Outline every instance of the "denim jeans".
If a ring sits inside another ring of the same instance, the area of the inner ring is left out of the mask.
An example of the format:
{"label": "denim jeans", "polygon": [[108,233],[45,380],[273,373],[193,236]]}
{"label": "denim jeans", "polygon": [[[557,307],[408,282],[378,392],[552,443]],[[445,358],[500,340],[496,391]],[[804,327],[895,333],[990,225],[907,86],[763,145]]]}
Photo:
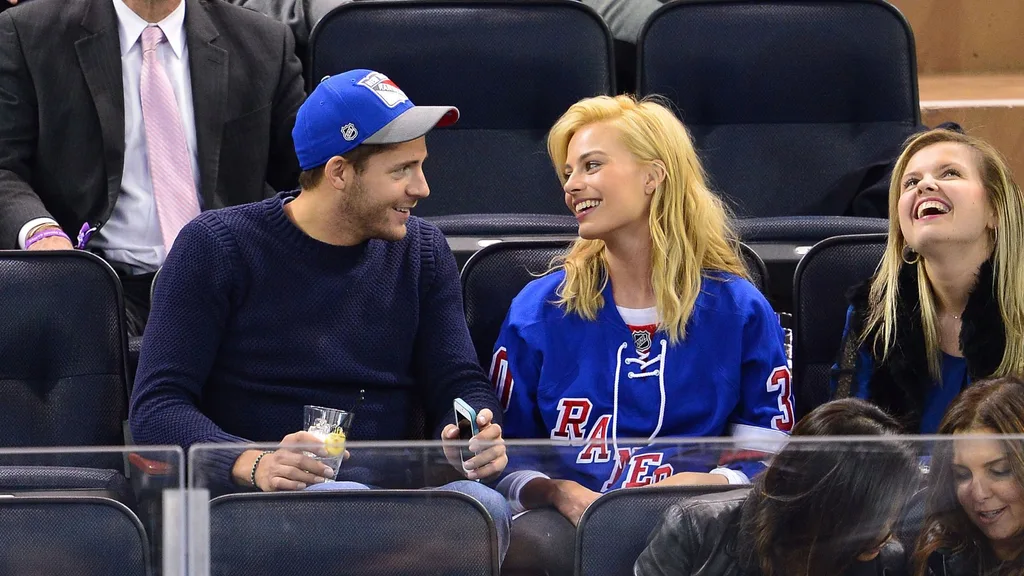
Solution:
{"label": "denim jeans", "polygon": [[[506,498],[493,489],[483,484],[467,480],[458,480],[439,487],[427,489],[460,493],[473,498],[483,505],[492,519],[496,528],[499,554],[499,563],[503,561],[509,546],[511,527],[512,515]],[[311,491],[358,490],[366,490],[372,487],[360,483],[347,481],[339,481],[312,485],[306,489]]]}

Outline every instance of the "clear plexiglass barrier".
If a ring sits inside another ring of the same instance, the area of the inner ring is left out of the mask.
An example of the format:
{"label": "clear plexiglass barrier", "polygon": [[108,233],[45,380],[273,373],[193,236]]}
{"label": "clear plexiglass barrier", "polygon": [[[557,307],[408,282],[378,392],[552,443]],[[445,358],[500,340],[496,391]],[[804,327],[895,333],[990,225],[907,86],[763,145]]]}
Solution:
{"label": "clear plexiglass barrier", "polygon": [[121,447],[110,448],[62,448],[0,449],[0,574],[21,576],[62,575],[70,576],[183,574],[187,572],[186,561],[187,535],[184,452],[178,447]]}
{"label": "clear plexiglass barrier", "polygon": [[1024,437],[965,434],[943,437],[884,436],[666,440],[591,438],[584,440],[506,441],[503,445],[427,442],[393,443],[349,442],[326,431],[323,442],[307,445],[202,445],[183,453],[180,448],[14,449],[0,451],[0,575],[183,575],[432,574],[691,574],[762,573],[768,568],[778,574],[1017,574],[1024,537]]}
{"label": "clear plexiglass barrier", "polygon": [[[912,574],[927,564],[938,570],[959,567],[969,574],[1008,572],[1018,559],[1024,526],[1024,437],[961,435],[950,437],[870,436],[820,438],[755,435],[746,438],[657,440],[590,437],[582,440],[506,441],[503,446],[431,442],[389,443],[348,442],[325,431],[323,442],[311,445],[195,445],[188,451],[188,569],[195,575],[322,574],[711,574],[770,569],[777,574]],[[582,439],[583,430],[568,430]]]}

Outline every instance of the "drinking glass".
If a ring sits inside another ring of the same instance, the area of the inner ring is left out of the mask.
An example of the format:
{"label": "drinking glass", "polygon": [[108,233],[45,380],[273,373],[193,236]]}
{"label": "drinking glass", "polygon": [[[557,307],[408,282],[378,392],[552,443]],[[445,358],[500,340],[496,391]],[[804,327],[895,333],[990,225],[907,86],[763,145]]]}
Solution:
{"label": "drinking glass", "polygon": [[305,405],[304,410],[304,430],[324,441],[328,456],[322,457],[307,452],[306,455],[314,458],[332,469],[337,474],[343,459],[347,435],[351,427],[354,414],[350,412],[343,410],[311,405]]}

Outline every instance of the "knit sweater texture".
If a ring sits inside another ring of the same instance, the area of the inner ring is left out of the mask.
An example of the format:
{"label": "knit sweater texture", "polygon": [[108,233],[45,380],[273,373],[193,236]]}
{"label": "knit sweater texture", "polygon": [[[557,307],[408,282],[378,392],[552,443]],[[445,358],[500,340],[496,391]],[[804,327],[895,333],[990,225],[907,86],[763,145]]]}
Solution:
{"label": "knit sweater texture", "polygon": [[[353,247],[332,246],[305,235],[287,216],[282,207],[294,193],[283,193],[261,202],[205,212],[181,230],[158,276],[130,406],[130,428],[137,444],[181,445],[186,451],[195,444],[216,443],[274,442],[302,428],[304,404],[349,409],[363,389],[366,398],[357,410],[349,441],[438,438],[445,424],[454,422],[453,399],[460,396],[478,411],[489,407],[499,423],[502,415],[496,397],[477,360],[465,320],[458,267],[443,235],[435,226],[411,216],[405,238],[396,242],[374,239]],[[224,450],[204,455],[209,483],[229,482],[231,468],[240,451]],[[372,475],[358,480],[379,483]]]}

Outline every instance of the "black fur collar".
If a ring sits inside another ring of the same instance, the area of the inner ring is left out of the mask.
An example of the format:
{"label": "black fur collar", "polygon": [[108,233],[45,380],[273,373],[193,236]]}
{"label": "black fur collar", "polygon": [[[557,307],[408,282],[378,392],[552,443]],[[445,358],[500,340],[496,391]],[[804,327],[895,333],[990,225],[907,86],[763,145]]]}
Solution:
{"label": "black fur collar", "polygon": [[[929,376],[917,283],[918,265],[903,265],[899,280],[900,304],[897,309],[897,322],[895,343],[886,362],[876,363],[870,382],[870,400],[900,419],[908,431],[916,432],[920,426],[921,411],[928,388],[936,385]],[[990,259],[984,263],[979,270],[977,281],[969,296],[962,320],[960,346],[966,360],[968,376],[973,381],[989,376],[999,367],[1005,347],[1005,331],[999,307],[994,295],[993,267]],[[860,334],[866,318],[870,281],[850,290],[849,299],[854,308],[850,334]],[[868,346],[873,340],[873,335],[869,335]]]}

